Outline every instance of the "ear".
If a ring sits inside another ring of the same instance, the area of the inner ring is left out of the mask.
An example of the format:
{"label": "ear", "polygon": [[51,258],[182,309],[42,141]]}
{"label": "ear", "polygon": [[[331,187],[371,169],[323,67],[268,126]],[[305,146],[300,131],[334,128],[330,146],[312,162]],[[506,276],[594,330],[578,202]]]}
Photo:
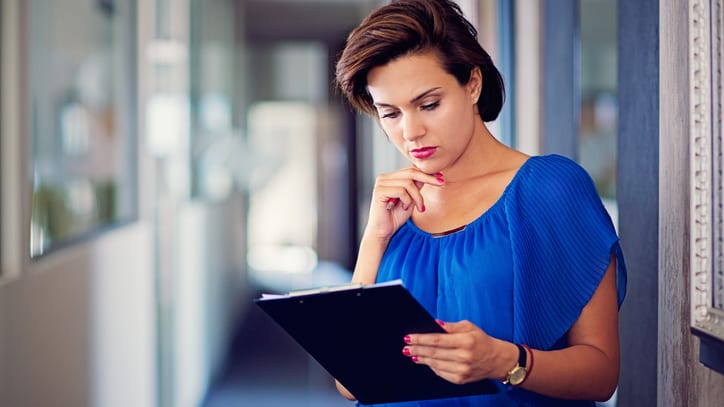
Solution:
{"label": "ear", "polygon": [[466,86],[470,96],[473,104],[477,104],[482,90],[482,76],[480,68],[477,66],[472,68],[470,77],[468,82]]}

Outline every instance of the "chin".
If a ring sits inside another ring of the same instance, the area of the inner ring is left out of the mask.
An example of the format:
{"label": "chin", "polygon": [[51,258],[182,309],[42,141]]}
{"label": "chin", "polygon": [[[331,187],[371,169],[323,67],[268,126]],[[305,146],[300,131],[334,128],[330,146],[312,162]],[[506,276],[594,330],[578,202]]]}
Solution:
{"label": "chin", "polygon": [[421,171],[430,174],[434,174],[441,171],[445,167],[439,163],[438,163],[433,160],[420,160],[412,159],[411,161],[414,166]]}

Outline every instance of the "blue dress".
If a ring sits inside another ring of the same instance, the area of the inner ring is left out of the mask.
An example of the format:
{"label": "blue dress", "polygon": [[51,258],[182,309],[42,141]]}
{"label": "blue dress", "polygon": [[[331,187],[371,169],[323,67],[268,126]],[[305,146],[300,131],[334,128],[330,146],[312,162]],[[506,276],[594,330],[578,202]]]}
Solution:
{"label": "blue dress", "polygon": [[[609,264],[611,254],[616,255],[616,273],[619,308],[625,295],[626,275],[624,260],[613,224],[598,195],[591,178],[578,164],[561,155],[530,157],[518,171],[496,203],[478,218],[459,231],[442,236],[435,236],[420,229],[409,219],[394,235],[382,259],[377,278],[378,282],[399,279],[432,315],[444,321],[469,320],[494,337],[516,343],[525,343],[535,349],[550,350],[566,347],[565,334],[576,320],[598,286]],[[474,406],[594,406],[594,402],[555,400],[532,392],[498,383],[499,394],[388,404],[395,407]]]}

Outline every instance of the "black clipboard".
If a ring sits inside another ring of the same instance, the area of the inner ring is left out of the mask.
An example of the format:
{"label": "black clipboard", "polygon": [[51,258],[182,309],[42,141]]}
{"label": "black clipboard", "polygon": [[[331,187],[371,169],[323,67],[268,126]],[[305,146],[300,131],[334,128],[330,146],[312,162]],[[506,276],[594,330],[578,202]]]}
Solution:
{"label": "black clipboard", "polygon": [[456,397],[499,392],[496,386],[490,379],[458,386],[437,376],[428,366],[416,364],[402,354],[404,336],[411,333],[432,333],[444,331],[418,301],[409,293],[400,280],[368,286],[350,286],[326,288],[260,298],[254,301],[309,353],[323,367],[342,384],[362,403],[370,404]]}

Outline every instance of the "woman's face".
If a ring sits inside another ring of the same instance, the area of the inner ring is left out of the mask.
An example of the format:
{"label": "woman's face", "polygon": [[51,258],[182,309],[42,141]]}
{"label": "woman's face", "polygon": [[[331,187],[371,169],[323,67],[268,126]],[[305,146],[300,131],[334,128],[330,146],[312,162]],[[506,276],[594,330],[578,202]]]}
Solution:
{"label": "woman's face", "polygon": [[433,52],[419,54],[400,57],[384,65],[372,69],[367,75],[368,90],[376,107],[381,127],[400,152],[422,171],[431,174],[445,170],[457,162],[468,146],[477,128],[475,119],[480,119],[474,108],[480,92],[481,79],[478,70],[474,71],[468,83],[462,86],[457,82],[456,78],[443,69]]}

